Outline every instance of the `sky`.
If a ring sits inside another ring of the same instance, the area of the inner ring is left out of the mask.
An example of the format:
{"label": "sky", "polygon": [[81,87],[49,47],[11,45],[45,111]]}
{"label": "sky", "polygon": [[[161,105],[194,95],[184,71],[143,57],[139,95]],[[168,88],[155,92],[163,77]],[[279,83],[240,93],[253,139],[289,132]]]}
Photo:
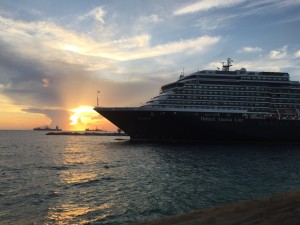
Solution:
{"label": "sky", "polygon": [[66,130],[77,130],[98,128],[108,130],[117,129],[105,119],[93,111],[99,90],[99,105],[104,107],[123,106],[140,106],[159,93],[160,87],[165,84],[176,81],[183,70],[185,75],[203,69],[216,69],[230,56],[233,60],[232,70],[243,68],[252,71],[280,71],[289,73],[292,80],[300,80],[300,0],[146,0],[14,0],[0,0],[0,129],[29,129],[46,125],[53,127],[57,125]]}

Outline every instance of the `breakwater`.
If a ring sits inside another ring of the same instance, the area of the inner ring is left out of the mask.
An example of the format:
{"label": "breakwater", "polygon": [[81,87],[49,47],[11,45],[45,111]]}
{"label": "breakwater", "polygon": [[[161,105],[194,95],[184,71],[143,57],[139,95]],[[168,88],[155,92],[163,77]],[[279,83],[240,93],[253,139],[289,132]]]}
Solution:
{"label": "breakwater", "polygon": [[128,136],[128,135],[124,133],[110,132],[100,132],[102,133],[98,132],[49,132],[45,134],[48,135],[71,135],[80,136],[78,135],[85,136]]}

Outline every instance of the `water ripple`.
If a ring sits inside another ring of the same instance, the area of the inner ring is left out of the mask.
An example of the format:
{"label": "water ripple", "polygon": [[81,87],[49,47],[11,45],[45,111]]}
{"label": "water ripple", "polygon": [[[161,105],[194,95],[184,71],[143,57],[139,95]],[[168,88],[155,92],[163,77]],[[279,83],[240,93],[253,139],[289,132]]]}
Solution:
{"label": "water ripple", "polygon": [[74,186],[76,186],[85,187],[98,185],[100,183],[109,181],[113,181],[115,179],[111,177],[102,177],[104,178],[97,179],[93,179],[89,180],[76,183],[71,184]]}
{"label": "water ripple", "polygon": [[51,168],[49,169],[58,170],[67,170],[71,167],[67,166],[53,166],[48,168]]}

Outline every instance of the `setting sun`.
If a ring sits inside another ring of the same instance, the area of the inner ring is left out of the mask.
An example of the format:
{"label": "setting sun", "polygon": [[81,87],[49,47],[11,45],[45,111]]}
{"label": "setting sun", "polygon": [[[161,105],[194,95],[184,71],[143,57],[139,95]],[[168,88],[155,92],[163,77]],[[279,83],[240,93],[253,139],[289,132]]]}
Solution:
{"label": "setting sun", "polygon": [[71,131],[72,130],[76,130],[78,131],[88,129],[95,129],[97,128],[103,130],[115,131],[117,128],[110,122],[106,119],[101,116],[96,112],[92,109],[94,108],[90,106],[79,106],[79,107],[72,109],[68,110],[70,111],[70,115],[69,119],[71,122],[69,123]]}
{"label": "setting sun", "polygon": [[88,106],[80,106],[78,107],[70,110],[73,114],[71,115],[69,119],[71,120],[70,124],[73,128],[73,130],[82,130],[86,129],[89,125],[94,126],[96,126],[100,121],[100,119],[97,114],[93,109],[92,107]]}

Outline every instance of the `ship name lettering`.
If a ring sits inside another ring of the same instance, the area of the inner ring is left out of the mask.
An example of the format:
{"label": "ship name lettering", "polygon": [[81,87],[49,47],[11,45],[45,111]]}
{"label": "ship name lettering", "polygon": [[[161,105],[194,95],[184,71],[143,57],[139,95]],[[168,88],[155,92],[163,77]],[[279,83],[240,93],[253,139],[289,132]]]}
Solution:
{"label": "ship name lettering", "polygon": [[232,118],[219,118],[219,121],[225,121],[232,122]]}
{"label": "ship name lettering", "polygon": [[138,120],[150,120],[150,118],[146,117],[142,117],[138,118]]}
{"label": "ship name lettering", "polygon": [[201,117],[201,120],[204,121],[216,121],[216,118],[212,117]]}

